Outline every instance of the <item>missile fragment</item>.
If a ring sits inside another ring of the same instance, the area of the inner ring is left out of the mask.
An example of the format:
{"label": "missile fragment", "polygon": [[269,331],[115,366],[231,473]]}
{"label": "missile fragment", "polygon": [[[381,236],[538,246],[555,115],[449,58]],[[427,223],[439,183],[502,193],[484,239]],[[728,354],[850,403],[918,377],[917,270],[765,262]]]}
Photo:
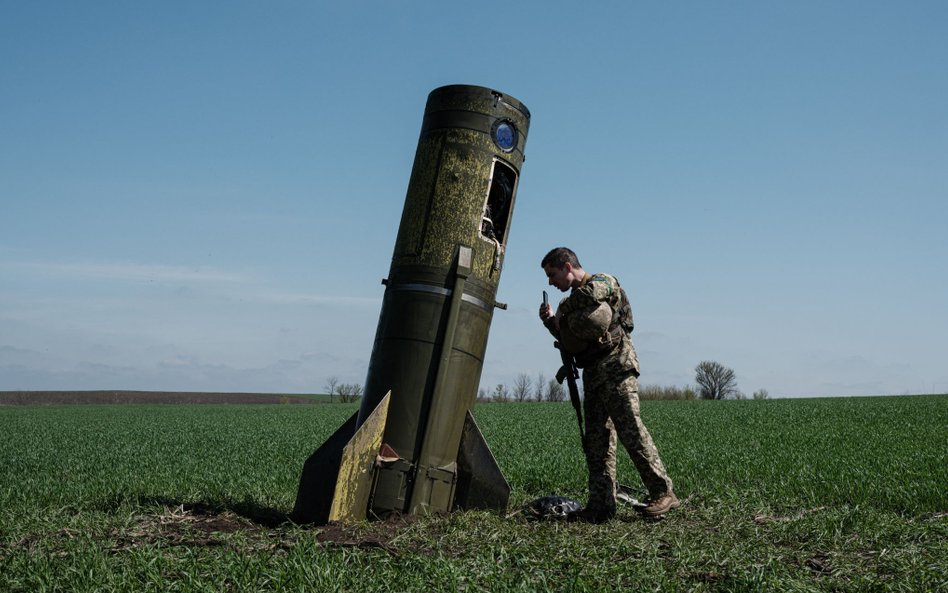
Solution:
{"label": "missile fragment", "polygon": [[331,520],[354,521],[397,513],[417,514],[467,508],[506,509],[510,489],[471,414],[480,378],[493,310],[503,306],[495,300],[506,248],[530,119],[528,108],[511,96],[479,86],[453,85],[435,89],[429,95],[388,277],[360,409],[308,458],[303,469],[293,517],[299,523],[324,523]]}

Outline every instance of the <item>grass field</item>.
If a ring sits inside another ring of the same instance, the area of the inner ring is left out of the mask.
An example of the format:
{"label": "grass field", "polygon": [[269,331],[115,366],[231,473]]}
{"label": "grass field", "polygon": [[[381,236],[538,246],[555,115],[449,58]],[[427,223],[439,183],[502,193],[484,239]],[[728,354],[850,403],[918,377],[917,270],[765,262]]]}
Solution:
{"label": "grass field", "polygon": [[[646,522],[624,508],[619,519],[603,526],[530,521],[480,511],[322,529],[288,524],[303,460],[355,409],[354,405],[240,405],[0,406],[0,591],[611,591],[948,591],[948,396],[714,402],[692,401],[643,402],[642,410],[685,505],[660,522]],[[512,506],[552,493],[583,499],[585,472],[569,404],[509,404],[478,405],[474,413],[513,489]],[[639,488],[638,477],[623,452],[619,464],[620,480]]]}

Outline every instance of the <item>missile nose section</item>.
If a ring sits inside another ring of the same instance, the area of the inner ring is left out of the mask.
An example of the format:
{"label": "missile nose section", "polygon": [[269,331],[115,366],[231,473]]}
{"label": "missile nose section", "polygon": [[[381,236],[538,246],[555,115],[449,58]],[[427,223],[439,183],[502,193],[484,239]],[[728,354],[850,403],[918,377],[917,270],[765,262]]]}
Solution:
{"label": "missile nose section", "polygon": [[498,91],[476,86],[456,85],[437,88],[429,94],[388,278],[384,279],[385,291],[360,410],[305,462],[293,518],[301,523],[383,516],[392,513],[422,513],[475,507],[505,509],[510,490],[470,412],[477,393],[494,308],[502,306],[495,299],[508,239],[530,117],[528,109],[519,101]]}

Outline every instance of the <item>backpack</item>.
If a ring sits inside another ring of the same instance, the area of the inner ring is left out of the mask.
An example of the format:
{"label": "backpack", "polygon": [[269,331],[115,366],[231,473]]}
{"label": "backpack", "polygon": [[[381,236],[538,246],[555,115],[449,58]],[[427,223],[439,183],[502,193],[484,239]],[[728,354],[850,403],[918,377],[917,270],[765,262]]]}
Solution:
{"label": "backpack", "polygon": [[618,321],[618,324],[626,334],[631,334],[634,328],[634,324],[631,306],[627,297],[626,293],[623,288],[619,285],[619,298],[615,312],[616,318],[614,322]]}

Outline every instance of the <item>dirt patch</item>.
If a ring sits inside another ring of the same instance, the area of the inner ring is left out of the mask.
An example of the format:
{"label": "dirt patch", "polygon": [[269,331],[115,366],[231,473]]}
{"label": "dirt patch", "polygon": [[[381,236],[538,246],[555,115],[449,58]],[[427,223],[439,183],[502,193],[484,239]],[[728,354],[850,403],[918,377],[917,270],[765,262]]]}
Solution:
{"label": "dirt patch", "polygon": [[404,541],[404,533],[419,521],[416,516],[402,515],[395,515],[387,519],[354,525],[347,525],[336,523],[332,523],[319,527],[316,538],[320,543],[344,547],[371,548],[381,549],[395,555],[407,551],[416,552],[425,552],[414,545],[407,545],[395,542]]}
{"label": "dirt patch", "polygon": [[[163,513],[156,515],[141,515],[130,527],[111,529],[105,538],[111,542],[110,551],[115,552],[160,542],[165,545],[176,546],[212,547],[226,545],[226,535],[240,532],[247,535],[249,547],[256,548],[266,540],[270,540],[270,534],[266,529],[231,511],[217,511],[202,505],[180,505],[176,507],[170,507]],[[278,537],[276,542],[268,542],[264,547],[270,547],[274,544],[282,543]]]}
{"label": "dirt patch", "polygon": [[[169,507],[159,515],[142,515],[129,527],[110,530],[105,539],[111,542],[110,551],[116,552],[156,543],[172,546],[203,547],[230,546],[243,550],[254,549],[290,549],[302,538],[314,537],[321,545],[368,549],[380,549],[394,555],[407,551],[424,552],[416,546],[402,546],[395,543],[405,530],[417,521],[415,517],[395,517],[387,520],[349,525],[334,523],[304,531],[289,529],[270,528],[229,510],[221,510],[200,504]],[[228,537],[238,533],[240,538]]]}
{"label": "dirt patch", "polygon": [[262,551],[286,552],[304,541],[315,541],[321,546],[383,551],[394,556],[409,554],[431,555],[436,553],[430,542],[438,539],[437,528],[413,516],[396,516],[383,520],[347,525],[332,523],[324,526],[298,529],[286,522],[276,527],[264,525],[231,510],[224,510],[198,503],[170,505],[158,513],[138,515],[125,525],[97,533],[82,532],[67,528],[52,532],[32,534],[7,547],[0,546],[0,560],[16,551],[36,552],[41,549],[54,556],[68,555],[67,542],[81,538],[93,540],[111,555],[150,546],[197,548],[221,548],[243,552]]}
{"label": "dirt patch", "polygon": [[835,571],[834,567],[831,565],[829,557],[827,554],[819,553],[809,558],[804,561],[804,566],[810,570],[815,576],[831,576]]}
{"label": "dirt patch", "polygon": [[1,391],[0,396],[0,405],[63,405],[86,404],[310,404],[323,403],[321,400],[300,395],[282,394],[207,392],[165,392],[143,391]]}

